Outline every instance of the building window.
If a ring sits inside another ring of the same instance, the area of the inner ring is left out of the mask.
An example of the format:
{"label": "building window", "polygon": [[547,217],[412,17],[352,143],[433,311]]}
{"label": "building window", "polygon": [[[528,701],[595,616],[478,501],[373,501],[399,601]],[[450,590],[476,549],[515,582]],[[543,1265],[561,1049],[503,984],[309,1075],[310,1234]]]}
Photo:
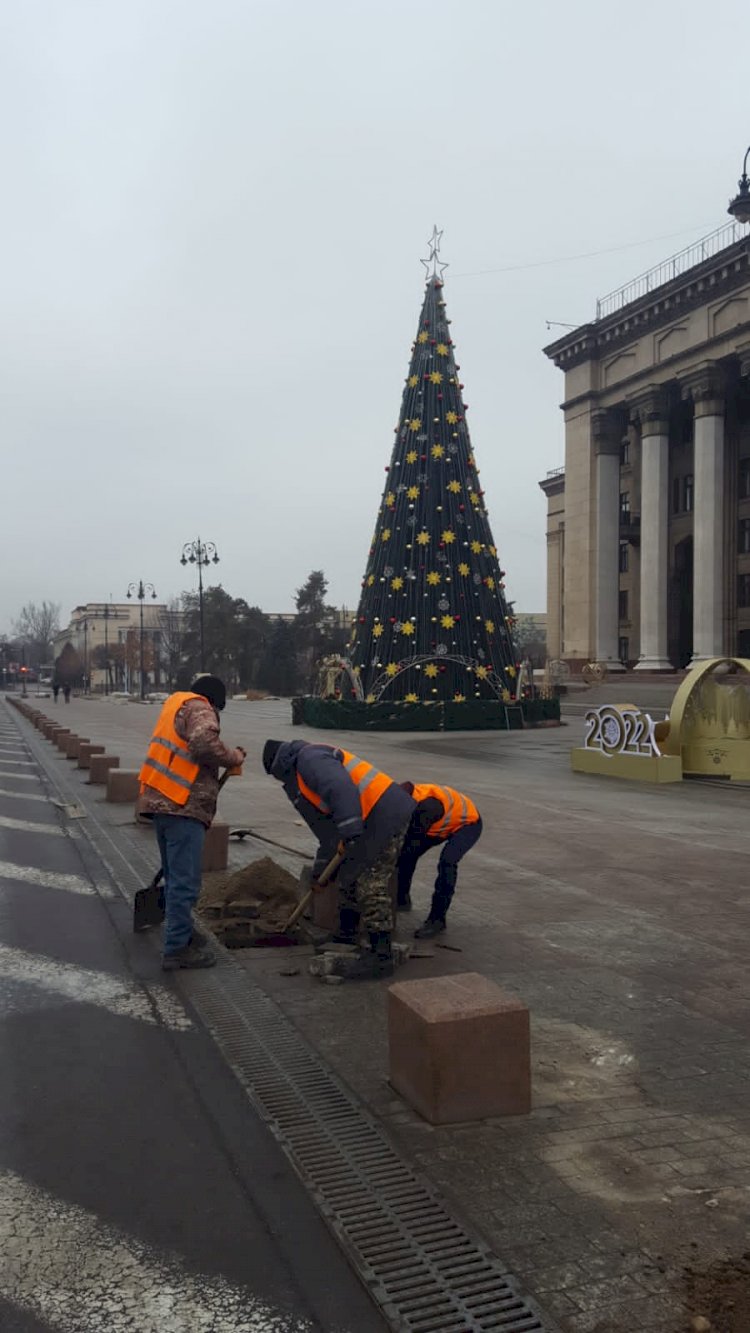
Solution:
{"label": "building window", "polygon": [[627,523],[630,517],[630,496],[629,492],[622,492],[620,495],[620,521]]}
{"label": "building window", "polygon": [[628,637],[619,637],[619,659],[624,666],[629,662],[629,641]]}
{"label": "building window", "polygon": [[621,445],[620,452],[620,457],[621,465],[625,466],[630,463],[630,444],[628,440],[624,440]]}
{"label": "building window", "polygon": [[620,590],[618,597],[618,613],[620,621],[628,621],[628,590]]}
{"label": "building window", "polygon": [[748,458],[740,458],[739,463],[738,490],[740,499],[750,499],[750,457]]}
{"label": "building window", "polygon": [[737,596],[737,600],[739,608],[745,608],[750,607],[750,574],[743,573],[738,575]]}
{"label": "building window", "polygon": [[619,573],[627,573],[629,569],[629,546],[627,542],[619,542]]}
{"label": "building window", "polygon": [[750,519],[744,518],[739,520],[738,529],[738,550],[739,554],[750,554]]}
{"label": "building window", "polygon": [[685,513],[691,513],[693,509],[694,479],[692,473],[685,476],[683,484],[683,508]]}
{"label": "building window", "polygon": [[676,514],[680,512],[681,484],[681,478],[673,478],[672,503],[672,511]]}

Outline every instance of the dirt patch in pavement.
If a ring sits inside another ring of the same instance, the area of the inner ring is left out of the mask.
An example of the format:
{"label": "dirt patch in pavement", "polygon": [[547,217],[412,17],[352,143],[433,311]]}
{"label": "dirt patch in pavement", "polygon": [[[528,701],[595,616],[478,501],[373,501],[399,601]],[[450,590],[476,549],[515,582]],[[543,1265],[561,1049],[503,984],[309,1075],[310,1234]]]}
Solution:
{"label": "dirt patch in pavement", "polygon": [[693,1312],[685,1330],[699,1330],[703,1333],[747,1333],[750,1328],[750,1249],[740,1259],[719,1261],[702,1270],[687,1266],[684,1271],[688,1310]]}
{"label": "dirt patch in pavement", "polygon": [[198,911],[217,935],[229,947],[244,947],[250,945],[261,935],[279,932],[299,900],[300,892],[298,879],[267,856],[237,871],[231,872],[215,872],[204,876],[202,890],[198,903]]}

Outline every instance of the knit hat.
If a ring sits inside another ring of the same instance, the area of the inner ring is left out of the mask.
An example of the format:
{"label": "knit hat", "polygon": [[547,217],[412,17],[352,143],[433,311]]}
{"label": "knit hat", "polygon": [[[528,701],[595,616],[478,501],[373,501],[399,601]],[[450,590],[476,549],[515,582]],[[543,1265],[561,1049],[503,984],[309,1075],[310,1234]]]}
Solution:
{"label": "knit hat", "polygon": [[222,680],[209,673],[202,673],[195,678],[189,688],[190,692],[201,695],[207,699],[217,711],[223,711],[226,701],[226,688]]}
{"label": "knit hat", "polygon": [[283,742],[272,740],[267,740],[263,748],[262,759],[264,770],[270,775],[277,753]]}

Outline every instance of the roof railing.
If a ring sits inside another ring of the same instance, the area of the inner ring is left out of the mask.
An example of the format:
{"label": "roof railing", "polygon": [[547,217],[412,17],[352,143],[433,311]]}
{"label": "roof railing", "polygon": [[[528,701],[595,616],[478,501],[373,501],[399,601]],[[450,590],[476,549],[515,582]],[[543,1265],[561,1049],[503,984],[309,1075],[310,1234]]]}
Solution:
{"label": "roof railing", "polygon": [[625,285],[597,300],[596,307],[596,321],[606,318],[631,303],[647,295],[658,287],[679,277],[691,268],[703,263],[748,234],[746,229],[733,220],[682,250],[653,268],[643,273]]}

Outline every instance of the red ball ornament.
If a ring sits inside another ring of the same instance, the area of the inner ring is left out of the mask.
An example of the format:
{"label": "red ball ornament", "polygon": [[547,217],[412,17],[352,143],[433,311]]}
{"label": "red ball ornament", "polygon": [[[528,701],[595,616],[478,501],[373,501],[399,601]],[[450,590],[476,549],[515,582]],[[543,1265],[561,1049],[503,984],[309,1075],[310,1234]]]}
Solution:
{"label": "red ball ornament", "polygon": [[459,505],[459,510],[460,512],[464,512],[465,508],[466,507],[462,504]]}
{"label": "red ball ornament", "polygon": [[390,622],[391,624],[395,624],[396,622],[396,618],[394,617],[390,617]]}
{"label": "red ball ornament", "polygon": [[460,621],[460,615],[455,615],[454,617],[454,621],[456,622]]}
{"label": "red ball ornament", "polygon": [[439,548],[442,549],[444,549],[445,545],[445,543],[441,541],[439,544]]}
{"label": "red ball ornament", "polygon": [[435,339],[431,339],[430,341],[430,345],[433,346],[437,345],[436,344],[436,340]]}
{"label": "red ball ornament", "polygon": [[437,398],[438,396],[438,400],[442,400],[443,399],[443,395],[442,393],[438,393]]}
{"label": "red ball ornament", "polygon": [[427,457],[426,454],[424,454],[420,456],[420,460],[424,462],[424,460],[425,462]]}
{"label": "red ball ornament", "polygon": [[364,624],[365,622],[365,617],[363,616],[362,615],[359,619],[359,623]]}

